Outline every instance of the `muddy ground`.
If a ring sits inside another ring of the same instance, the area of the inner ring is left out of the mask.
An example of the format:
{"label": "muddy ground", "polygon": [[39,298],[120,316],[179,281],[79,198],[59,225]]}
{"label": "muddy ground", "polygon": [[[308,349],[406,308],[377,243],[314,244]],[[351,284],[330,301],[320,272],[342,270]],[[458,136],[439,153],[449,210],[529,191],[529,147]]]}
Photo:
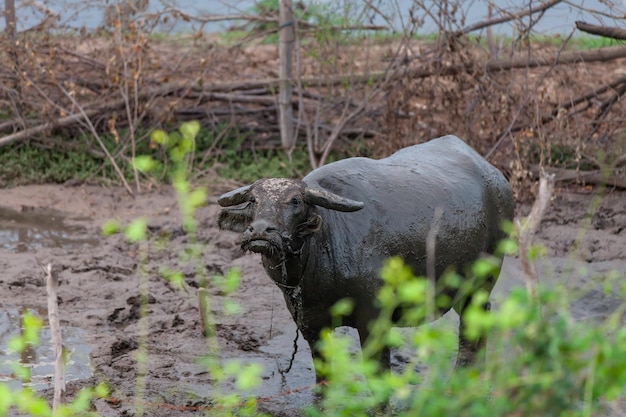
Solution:
{"label": "muddy ground", "polygon": [[[174,192],[166,186],[131,198],[123,189],[88,186],[37,185],[1,190],[0,195],[0,272],[2,318],[0,347],[7,358],[6,341],[16,330],[17,311],[26,307],[46,317],[46,291],[40,266],[50,262],[62,269],[59,299],[66,344],[74,351],[68,371],[69,391],[104,380],[111,386],[114,401],[96,400],[94,408],[104,416],[133,415],[138,373],[135,355],[139,342],[140,325],[138,307],[140,280],[138,269],[143,247],[126,243],[121,235],[100,238],[100,227],[107,219],[118,218],[125,221],[141,216],[147,218],[151,239],[165,242],[161,249],[150,247],[145,270],[149,287],[148,356],[146,386],[142,404],[149,416],[172,416],[211,412],[211,377],[197,359],[207,353],[207,341],[202,335],[195,289],[198,284],[194,266],[181,260],[181,252],[188,238],[182,231]],[[301,408],[311,402],[314,377],[308,348],[301,342],[291,372],[281,375],[291,356],[295,329],[279,290],[266,276],[256,255],[241,253],[236,234],[219,231],[216,225],[218,205],[211,203],[197,211],[201,242],[206,246],[200,263],[209,275],[222,274],[234,265],[241,268],[243,281],[232,297],[244,308],[240,315],[216,314],[220,354],[225,359],[237,358],[245,363],[257,362],[263,365],[263,386],[251,394],[260,397],[259,409],[277,415],[293,416],[301,414]],[[608,189],[595,198],[597,189],[558,188],[538,236],[548,249],[548,258],[542,262],[543,279],[566,279],[573,290],[591,282],[591,278],[615,270],[622,274],[626,269],[626,193]],[[623,301],[593,288],[572,305],[574,316],[582,320],[603,319]],[[51,385],[50,346],[44,341],[33,360],[33,385],[48,396]],[[521,282],[518,260],[506,259],[503,275],[494,294],[496,299]],[[175,289],[157,274],[163,265],[183,271],[189,293]],[[217,312],[225,297],[215,288],[211,288],[213,307]],[[20,386],[6,371],[6,358],[1,373],[3,379]],[[401,366],[402,358],[398,352],[394,357],[394,367]],[[528,206],[518,207],[518,214],[527,214]],[[443,322],[456,320],[451,315],[443,318]],[[598,204],[594,212],[594,197]]]}

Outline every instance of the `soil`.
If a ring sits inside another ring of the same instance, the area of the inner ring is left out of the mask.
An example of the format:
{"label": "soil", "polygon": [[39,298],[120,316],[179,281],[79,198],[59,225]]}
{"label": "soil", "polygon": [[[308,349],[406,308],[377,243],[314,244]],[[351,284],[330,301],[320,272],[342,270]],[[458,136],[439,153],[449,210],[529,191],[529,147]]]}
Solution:
{"label": "soil", "polygon": [[[136,403],[150,416],[177,416],[212,410],[211,396],[217,388],[199,359],[209,350],[200,322],[196,290],[199,283],[195,265],[185,262],[183,250],[189,238],[182,230],[175,192],[166,186],[131,197],[123,189],[92,186],[34,185],[2,190],[0,217],[0,305],[12,322],[16,311],[27,307],[46,318],[46,290],[40,265],[51,263],[61,269],[58,299],[67,348],[74,350],[68,370],[68,391],[70,395],[80,388],[104,381],[110,385],[112,400],[94,400],[93,408],[103,416],[133,415]],[[263,364],[263,385],[250,394],[258,398],[258,408],[274,415],[297,416],[313,399],[314,374],[308,349],[300,337],[291,372],[284,373],[292,355],[296,330],[280,292],[263,271],[258,256],[241,252],[238,234],[220,231],[215,223],[219,210],[214,197],[208,205],[198,210],[199,240],[205,246],[199,263],[209,276],[224,274],[233,266],[241,268],[241,284],[231,297],[242,309],[241,314],[224,314],[222,310],[228,296],[211,284],[210,292],[221,358]],[[583,188],[567,189],[557,190],[537,237],[547,247],[547,257],[541,262],[542,280],[566,280],[572,288],[581,288],[612,270],[626,272],[626,192],[606,190],[599,194],[596,189]],[[579,320],[599,320],[613,312],[622,300],[591,285],[590,289],[572,304],[573,315]],[[127,243],[121,234],[102,238],[99,229],[107,220],[115,218],[125,222],[140,216],[147,218],[151,247]],[[518,260],[509,257],[494,295],[496,299],[513,287],[523,285]],[[137,383],[141,367],[135,355],[142,342],[142,328],[148,333],[145,389]],[[188,292],[175,288],[158,274],[162,266],[182,271]],[[149,294],[147,327],[140,318],[139,303],[142,281],[146,283]],[[49,397],[52,383],[46,375],[39,375],[36,387]],[[218,389],[231,393],[236,386],[230,380]],[[517,215],[527,214],[530,206],[520,203]],[[394,367],[401,366],[402,354],[394,354]],[[0,335],[4,348],[10,329]],[[140,269],[142,256],[148,259]]]}

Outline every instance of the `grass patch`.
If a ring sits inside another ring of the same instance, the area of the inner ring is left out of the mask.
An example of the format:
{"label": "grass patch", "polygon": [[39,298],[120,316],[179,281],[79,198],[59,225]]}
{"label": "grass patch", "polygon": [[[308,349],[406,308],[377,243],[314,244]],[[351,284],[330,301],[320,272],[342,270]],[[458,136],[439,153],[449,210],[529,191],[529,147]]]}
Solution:
{"label": "grass patch", "polygon": [[[90,154],[84,149],[76,149],[71,151],[56,149],[45,149],[30,143],[8,145],[0,154],[0,186],[7,187],[35,183],[62,183],[72,179],[85,180],[89,179],[103,167],[103,160]],[[107,176],[106,172],[102,172],[103,177]]]}
{"label": "grass patch", "polygon": [[[109,158],[96,155],[102,152],[96,148],[91,149],[89,143],[94,142],[85,136],[72,137],[54,137],[54,146],[33,141],[12,144],[4,147],[0,155],[0,187],[9,187],[37,183],[64,183],[71,180],[85,181],[104,184],[117,184],[122,183]],[[247,183],[251,183],[262,177],[302,177],[311,170],[306,147],[302,145],[289,154],[280,148],[255,149],[245,133],[238,132],[233,129],[219,128],[215,130],[202,129],[196,139],[194,152],[190,154],[188,162],[190,176],[212,169],[221,177]],[[158,162],[158,168],[154,170],[150,179],[142,175],[146,181],[170,182],[173,166],[167,153],[160,147],[150,143],[147,138],[136,142],[136,155],[146,155]],[[130,145],[117,143],[112,135],[101,135],[102,139],[111,154],[116,156],[115,160],[129,183],[134,182],[134,172],[131,164]],[[148,131],[138,133],[138,137],[148,136]],[[335,154],[329,160],[338,159]],[[126,132],[120,131],[123,138]]]}

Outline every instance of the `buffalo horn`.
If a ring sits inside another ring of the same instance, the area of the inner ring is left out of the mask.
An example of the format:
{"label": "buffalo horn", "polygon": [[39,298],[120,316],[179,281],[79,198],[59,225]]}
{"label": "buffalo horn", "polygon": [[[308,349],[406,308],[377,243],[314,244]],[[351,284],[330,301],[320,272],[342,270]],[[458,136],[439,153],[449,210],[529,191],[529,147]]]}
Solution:
{"label": "buffalo horn", "polygon": [[359,210],[364,207],[364,203],[359,201],[352,200],[341,197],[333,193],[317,188],[313,188],[307,187],[305,191],[305,195],[307,202],[329,209],[345,212],[351,212]]}
{"label": "buffalo horn", "polygon": [[247,185],[231,191],[226,193],[222,195],[218,198],[218,202],[220,206],[225,207],[233,206],[246,202],[252,185]]}

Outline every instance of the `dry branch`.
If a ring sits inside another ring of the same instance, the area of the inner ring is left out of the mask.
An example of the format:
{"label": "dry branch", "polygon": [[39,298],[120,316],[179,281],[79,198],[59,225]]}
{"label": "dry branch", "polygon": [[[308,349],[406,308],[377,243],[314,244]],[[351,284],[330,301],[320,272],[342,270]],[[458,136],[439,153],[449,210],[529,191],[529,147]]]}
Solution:
{"label": "dry branch", "polygon": [[585,32],[592,34],[615,39],[620,40],[626,40],[626,30],[618,28],[612,27],[600,26],[591,24],[581,21],[576,21],[575,24],[578,29]]}
{"label": "dry branch", "polygon": [[[611,170],[604,170],[582,171],[573,169],[555,168],[543,168],[546,172],[554,176],[554,182],[572,182],[585,185],[600,185],[620,188],[626,190],[626,174],[620,173],[617,169]],[[531,173],[536,177],[540,177],[541,168],[537,166],[533,166],[531,169]]]}
{"label": "dry branch", "polygon": [[[459,36],[499,24],[515,20],[518,20],[523,17],[532,15],[533,14],[543,12],[563,1],[564,0],[551,0],[541,5],[521,12],[513,13],[507,13],[507,15],[502,17],[490,19],[476,23],[461,29],[453,34]],[[490,1],[489,4],[493,4]]]}
{"label": "dry branch", "polygon": [[[583,62],[604,61],[626,57],[626,47],[608,47],[596,50],[580,51],[566,51],[557,56],[551,54],[529,58],[525,57],[508,60],[488,62],[483,68],[473,68],[466,65],[456,65],[429,67],[420,67],[408,70],[403,68],[392,71],[373,71],[366,73],[341,74],[334,76],[328,76],[321,80],[317,77],[304,77],[298,81],[304,88],[308,86],[325,87],[340,85],[348,81],[351,84],[368,83],[385,80],[386,82],[407,78],[426,78],[432,76],[453,76],[462,73],[472,73],[478,71],[494,72],[513,69]],[[243,94],[238,95],[233,92],[260,89],[270,90],[280,85],[281,78],[268,78],[251,81],[216,83],[201,87],[176,83],[146,88],[138,92],[137,100],[143,102],[153,98],[170,96],[182,98],[203,96],[214,99],[238,101],[271,101],[272,99],[247,97]],[[84,114],[79,112],[34,126],[22,130],[0,138],[0,147],[21,140],[56,129],[69,127],[85,119],[94,117],[125,108],[126,101],[123,97],[107,101],[95,103],[84,108]],[[215,93],[230,93],[225,96],[220,96]]]}

